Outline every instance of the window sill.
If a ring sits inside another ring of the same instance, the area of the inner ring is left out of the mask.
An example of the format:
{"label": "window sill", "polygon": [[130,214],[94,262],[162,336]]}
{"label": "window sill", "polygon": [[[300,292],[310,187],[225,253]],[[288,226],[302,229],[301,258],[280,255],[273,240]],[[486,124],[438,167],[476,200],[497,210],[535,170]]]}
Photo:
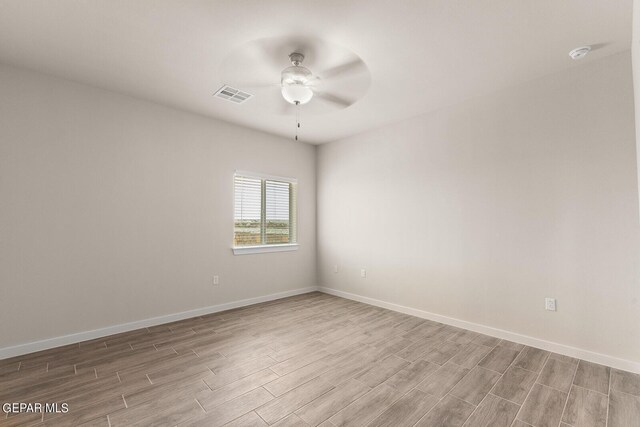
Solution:
{"label": "window sill", "polygon": [[232,248],[234,255],[240,255],[262,253],[272,252],[295,251],[299,249],[299,244],[295,243],[293,244],[284,244],[270,245],[248,246],[234,247]]}

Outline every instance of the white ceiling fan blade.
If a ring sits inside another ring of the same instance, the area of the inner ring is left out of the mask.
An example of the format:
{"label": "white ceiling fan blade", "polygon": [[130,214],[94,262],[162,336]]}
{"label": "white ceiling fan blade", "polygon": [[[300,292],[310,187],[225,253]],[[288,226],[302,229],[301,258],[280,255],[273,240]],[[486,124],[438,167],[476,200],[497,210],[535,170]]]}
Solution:
{"label": "white ceiling fan blade", "polygon": [[347,62],[330,68],[322,71],[317,75],[322,79],[326,80],[331,79],[335,79],[356,76],[368,72],[367,68],[363,61],[359,58],[357,58]]}
{"label": "white ceiling fan blade", "polygon": [[347,98],[332,94],[318,91],[314,92],[314,94],[317,98],[323,101],[333,104],[342,108],[345,108],[353,104],[355,101]]}
{"label": "white ceiling fan blade", "polygon": [[229,85],[235,88],[243,90],[252,89],[258,89],[274,87],[278,87],[282,86],[278,83],[256,82],[244,82],[232,81]]}
{"label": "white ceiling fan blade", "polygon": [[247,54],[251,56],[254,61],[258,61],[271,69],[272,73],[279,76],[282,69],[288,66],[288,59],[286,56],[278,55],[277,51],[268,39],[260,39],[252,43],[251,49],[248,50]]}
{"label": "white ceiling fan blade", "polygon": [[313,76],[313,77],[305,82],[305,86],[311,87],[312,89],[318,87],[322,83],[322,79],[321,78],[317,76]]}
{"label": "white ceiling fan blade", "polygon": [[224,61],[221,65],[221,73],[223,82],[239,89],[244,90],[257,87],[265,87],[271,85],[279,85],[281,77],[281,71],[287,66],[288,60],[286,56],[278,56],[273,54],[273,47],[268,39],[259,39],[246,44],[243,48],[232,51],[230,55],[226,57]]}

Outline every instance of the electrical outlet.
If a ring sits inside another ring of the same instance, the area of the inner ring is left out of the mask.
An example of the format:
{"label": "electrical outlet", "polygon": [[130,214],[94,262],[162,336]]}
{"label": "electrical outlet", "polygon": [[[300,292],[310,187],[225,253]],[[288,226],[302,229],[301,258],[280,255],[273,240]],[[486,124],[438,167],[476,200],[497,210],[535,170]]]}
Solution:
{"label": "electrical outlet", "polygon": [[219,277],[220,276],[216,275],[214,276],[213,277],[213,284],[214,286],[218,286],[220,284],[219,281]]}
{"label": "electrical outlet", "polygon": [[360,275],[362,278],[366,278],[366,269],[361,269]]}
{"label": "electrical outlet", "polygon": [[338,273],[339,269],[338,270],[338,265],[334,265],[334,273]]}
{"label": "electrical outlet", "polygon": [[545,298],[545,309],[549,311],[556,311],[556,299],[552,298]]}

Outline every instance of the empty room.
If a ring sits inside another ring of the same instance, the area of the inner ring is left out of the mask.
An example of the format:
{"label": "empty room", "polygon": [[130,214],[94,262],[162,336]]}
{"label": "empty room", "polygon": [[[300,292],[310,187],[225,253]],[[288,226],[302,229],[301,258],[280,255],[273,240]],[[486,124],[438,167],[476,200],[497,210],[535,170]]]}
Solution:
{"label": "empty room", "polygon": [[640,0],[0,0],[0,414],[0,426],[423,427],[640,427],[640,156]]}

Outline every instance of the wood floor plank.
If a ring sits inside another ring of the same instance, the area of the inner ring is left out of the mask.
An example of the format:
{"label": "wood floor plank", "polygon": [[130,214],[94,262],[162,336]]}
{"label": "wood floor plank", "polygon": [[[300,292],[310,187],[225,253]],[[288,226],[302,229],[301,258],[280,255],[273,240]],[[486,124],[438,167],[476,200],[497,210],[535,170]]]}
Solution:
{"label": "wood floor plank", "polygon": [[605,366],[581,360],[578,365],[574,380],[574,384],[586,388],[605,394],[608,394],[611,368]]}
{"label": "wood floor plank", "polygon": [[396,326],[398,329],[405,332],[417,327],[425,323],[425,320],[420,318],[416,317],[409,316],[405,321]]}
{"label": "wood floor plank", "polygon": [[478,405],[493,387],[500,377],[499,373],[480,367],[474,367],[450,392],[450,394],[474,405]]}
{"label": "wood floor plank", "polygon": [[319,376],[331,368],[333,358],[325,358],[314,362],[279,378],[275,379],[264,386],[270,393],[277,397]]}
{"label": "wood floor plank", "polygon": [[[184,414],[199,413],[204,412],[193,397],[188,396],[178,399],[172,396],[167,396],[160,399],[148,401],[133,407],[121,409],[109,414],[109,420],[112,427],[125,426],[134,425],[140,423],[148,425],[153,425],[159,422],[162,418],[166,418],[173,413],[179,416],[177,418],[183,418]],[[178,424],[179,420],[173,423]]]}
{"label": "wood floor plank", "polygon": [[423,360],[418,360],[395,374],[385,381],[386,384],[401,392],[405,393],[412,389],[431,375],[441,367],[434,363]]}
{"label": "wood floor plank", "polygon": [[330,355],[331,354],[323,350],[319,350],[307,354],[303,354],[299,356],[293,357],[282,362],[273,365],[269,368],[277,374],[281,376],[286,375],[311,363]]}
{"label": "wood floor plank", "polygon": [[[79,394],[86,394],[86,391],[111,387],[120,387],[120,383],[116,375],[113,375],[101,378],[96,378],[94,374],[87,372],[71,378],[66,378],[62,381],[54,380],[46,384],[35,384],[30,387],[20,389],[12,393],[14,399],[9,399],[5,396],[0,397],[4,401],[42,401],[46,402],[47,400],[60,401]],[[14,390],[10,389],[6,393],[10,393]]]}
{"label": "wood floor plank", "polygon": [[537,376],[534,372],[515,367],[510,367],[504,374],[494,387],[492,393],[507,400],[520,404],[523,404],[530,390],[533,386],[536,380]]}
{"label": "wood floor plank", "polygon": [[486,335],[480,334],[472,341],[477,344],[478,344],[492,348],[496,346],[502,341],[498,338],[493,337]]}
{"label": "wood floor plank", "polygon": [[557,427],[561,419],[567,396],[567,394],[551,388],[536,383],[533,387],[522,408],[518,415],[518,419],[536,427]]}
{"label": "wood floor plank", "polygon": [[409,362],[394,355],[391,355],[372,366],[373,367],[355,377],[358,380],[370,387],[373,388],[385,381],[399,371],[409,365]]}
{"label": "wood floor plank", "polygon": [[150,416],[144,419],[130,425],[133,427],[146,427],[151,425],[155,427],[172,427],[184,421],[195,418],[204,414],[204,412],[199,404],[193,399],[182,401],[170,407],[155,412]]}
{"label": "wood floor plank", "polygon": [[473,340],[477,338],[480,334],[467,330],[461,329],[451,336],[447,338],[447,340],[464,346],[473,342]]}
{"label": "wood floor plank", "polygon": [[235,366],[231,366],[226,369],[215,372],[216,376],[212,379],[205,380],[208,386],[213,390],[221,387],[257,372],[273,366],[276,362],[267,356],[254,359],[249,361]]}
{"label": "wood floor plank", "polygon": [[[93,383],[97,380],[94,370],[92,370],[79,373],[71,377],[66,377],[63,379],[50,379],[42,381],[35,378],[29,381],[18,384],[12,384],[0,382],[0,400],[7,401],[27,401],[30,399],[35,401],[35,398],[50,393],[62,392],[63,390],[80,386],[84,384]],[[113,382],[118,381],[116,374],[104,378],[98,379],[102,382]]]}
{"label": "wood floor plank", "polygon": [[514,362],[514,366],[517,367],[539,373],[542,369],[550,353],[547,351],[539,349],[532,347],[525,347],[518,356]]}
{"label": "wood floor plank", "polygon": [[352,379],[317,398],[295,412],[304,421],[311,426],[317,426],[371,390],[372,389],[358,380]]}
{"label": "wood floor plank", "polygon": [[498,345],[488,353],[486,357],[481,360],[477,365],[500,373],[504,373],[518,355],[520,351]]}
{"label": "wood floor plank", "polygon": [[426,360],[440,365],[444,365],[448,361],[457,354],[461,347],[460,344],[448,341],[445,341],[435,346],[420,357]]}
{"label": "wood floor plank", "polygon": [[384,384],[381,384],[364,395],[352,403],[330,418],[330,422],[337,427],[354,426],[361,426],[366,425],[377,417],[395,402],[402,395],[398,391],[391,387]]}
{"label": "wood floor plank", "polygon": [[75,368],[80,369],[84,367],[92,367],[96,369],[99,377],[105,374],[114,373],[123,370],[150,363],[155,360],[163,360],[167,358],[175,357],[175,352],[171,349],[156,350],[152,348],[142,348],[144,349],[133,350],[121,353],[117,353],[105,356],[95,360],[91,360],[77,364]]}
{"label": "wood floor plank", "polygon": [[466,427],[507,427],[511,426],[521,406],[493,395],[488,395],[476,409],[464,425]]}
{"label": "wood floor plank", "polygon": [[522,344],[517,343],[507,340],[501,340],[499,344],[497,345],[514,350],[519,351],[523,350],[526,347]]}
{"label": "wood floor plank", "polygon": [[367,427],[411,427],[417,422],[432,408],[439,402],[439,399],[432,395],[430,395],[419,390],[413,390],[399,399],[394,403],[385,411],[372,422]]}
{"label": "wood floor plank", "polygon": [[264,427],[269,425],[253,411],[252,411],[226,424],[225,423],[225,427]]}
{"label": "wood floor plank", "polygon": [[607,427],[640,427],[640,397],[635,396],[615,390],[611,390],[609,402],[609,410]]}
{"label": "wood floor plank", "polygon": [[424,340],[435,336],[438,332],[444,328],[444,325],[439,323],[428,321],[424,321],[426,322],[406,332],[402,337],[410,340],[416,342]]}
{"label": "wood floor plank", "polygon": [[5,360],[0,360],[0,379],[5,375],[11,373],[16,372],[18,371],[20,366],[20,362],[16,361],[10,361],[5,362]]}
{"label": "wood floor plank", "polygon": [[120,396],[116,396],[104,401],[99,401],[79,409],[74,408],[69,415],[65,414],[45,413],[43,417],[44,421],[53,425],[64,426],[76,426],[88,422],[97,418],[102,418],[109,414],[125,408],[125,404],[123,398]]}
{"label": "wood floor plank", "polygon": [[[11,414],[10,416],[0,420],[3,427],[26,427],[40,425],[42,421],[43,414],[39,413],[20,413],[16,414]],[[2,417],[6,414],[2,413]]]}
{"label": "wood floor plank", "polygon": [[73,365],[63,365],[54,368],[48,369],[44,366],[37,369],[27,369],[15,370],[0,377],[0,381],[4,387],[9,388],[18,387],[24,384],[32,384],[35,382],[44,382],[50,380],[57,380],[76,375],[76,370]]}
{"label": "wood floor plank", "polygon": [[605,427],[607,420],[607,414],[608,396],[591,390],[580,387],[572,387],[562,419],[563,422],[571,425],[585,427]]}
{"label": "wood floor plank", "polygon": [[411,341],[403,338],[397,337],[392,337],[391,339],[387,338],[382,340],[383,342],[373,344],[374,351],[371,352],[371,356],[376,360],[381,360],[393,354],[395,354],[411,345]]}
{"label": "wood floor plank", "polygon": [[[118,371],[118,375],[121,381],[126,382],[129,377],[143,376],[146,374],[154,374],[158,373],[158,377],[165,371],[173,372],[173,368],[179,368],[184,365],[204,365],[208,358],[201,358],[193,352],[191,353],[181,355],[177,354],[170,354],[165,358],[158,359],[150,361],[142,365],[123,369]],[[216,355],[216,358],[222,358],[222,355]]]}
{"label": "wood floor plank", "polygon": [[272,395],[262,388],[257,388],[243,395],[239,396],[213,408],[202,415],[186,421],[179,425],[191,426],[212,427],[216,427],[224,425],[243,416],[273,399]]}
{"label": "wood floor plank", "polygon": [[576,367],[574,364],[562,362],[556,359],[549,358],[541,371],[537,381],[542,384],[568,393],[571,387]]}
{"label": "wood floor plank", "polygon": [[294,414],[290,414],[290,415],[279,421],[272,426],[274,427],[309,427],[307,423]]}
{"label": "wood floor plank", "polygon": [[256,410],[256,413],[270,425],[283,418],[334,388],[334,386],[318,377],[290,391],[262,406]]}
{"label": "wood floor plank", "polygon": [[357,375],[371,367],[374,362],[370,355],[366,354],[362,354],[358,356],[355,356],[322,374],[320,377],[321,378],[335,386],[337,386],[353,378]]}
{"label": "wood floor plank", "polygon": [[616,369],[611,369],[611,389],[619,391],[636,396],[640,396],[640,375]]}
{"label": "wood floor plank", "polygon": [[464,367],[470,369],[476,366],[492,349],[484,346],[472,343],[469,343],[462,346],[457,353],[457,354],[450,359],[451,362]]}
{"label": "wood floor plank", "polygon": [[196,398],[203,407],[207,411],[230,400],[235,398],[264,385],[270,382],[278,379],[278,375],[269,369],[265,369],[235,381],[213,391],[208,388],[203,389],[201,392],[197,393]]}
{"label": "wood floor plank", "polygon": [[163,397],[175,393],[196,395],[199,391],[210,390],[204,381],[200,378],[189,377],[188,379],[159,385],[151,385],[148,387],[142,389],[124,393],[122,395],[128,406],[135,406],[148,401],[162,398]]}
{"label": "wood floor plank", "polygon": [[402,349],[396,353],[398,357],[411,362],[417,360],[423,356],[426,352],[434,348],[438,343],[437,341],[433,340],[425,340],[423,341],[418,341]]}
{"label": "wood floor plank", "polygon": [[188,377],[196,376],[202,378],[213,378],[208,375],[212,372],[205,366],[197,364],[190,364],[196,362],[194,361],[190,363],[187,362],[178,366],[166,368],[162,370],[148,373],[147,376],[152,383],[153,384],[163,384],[173,382]]}
{"label": "wood floor plank", "polygon": [[318,340],[314,340],[307,343],[299,344],[291,346],[282,347],[278,350],[274,350],[274,354],[270,357],[279,362],[282,362],[293,357],[299,356],[309,352],[313,352],[321,350],[326,347],[326,344]]}
{"label": "wood floor plank", "polygon": [[[107,416],[99,417],[81,424],[77,426],[80,427],[110,427],[109,419],[107,414]],[[52,424],[46,424],[45,422],[45,425],[49,426]]]}
{"label": "wood floor plank", "polygon": [[119,383],[115,381],[111,382],[105,382],[100,379],[96,379],[92,382],[76,388],[60,393],[49,394],[45,399],[51,399],[56,396],[61,400],[76,408],[82,407],[96,401],[104,400],[117,395],[121,395],[145,390],[151,388],[152,384],[143,378],[135,382],[123,383]]}
{"label": "wood floor plank", "polygon": [[447,395],[414,426],[417,427],[430,427],[437,426],[458,427],[463,425],[475,409],[475,406],[471,404],[452,396]]}
{"label": "wood floor plank", "polygon": [[437,397],[442,397],[448,393],[464,376],[468,374],[470,370],[454,364],[445,364],[434,373],[419,384],[416,388],[429,394],[431,394]]}
{"label": "wood floor plank", "polygon": [[574,358],[556,353],[551,353],[549,357],[551,359],[559,360],[560,361],[566,363],[570,363],[574,365],[578,365],[579,359]]}

